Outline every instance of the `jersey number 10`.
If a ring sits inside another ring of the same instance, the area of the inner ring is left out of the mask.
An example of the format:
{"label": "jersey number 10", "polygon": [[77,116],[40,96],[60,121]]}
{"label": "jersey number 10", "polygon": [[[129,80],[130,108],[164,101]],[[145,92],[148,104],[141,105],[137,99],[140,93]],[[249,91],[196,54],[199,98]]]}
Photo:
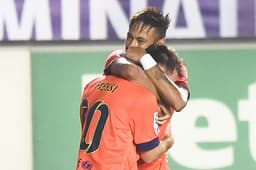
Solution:
{"label": "jersey number 10", "polygon": [[[89,153],[93,152],[98,149],[102,135],[105,124],[109,114],[109,110],[107,105],[101,101],[98,101],[93,104],[92,107],[89,108],[88,99],[84,99],[81,106],[82,118],[82,122],[86,124],[85,125],[83,124],[84,127],[80,145],[80,150],[83,150]],[[89,129],[92,130],[91,127],[95,127],[93,136],[91,140],[89,140],[87,134],[88,136]],[[93,119],[93,116],[94,117],[96,113],[100,113],[99,119],[97,122],[92,121],[96,119]],[[96,125],[91,126],[91,124],[94,124],[97,123]]]}

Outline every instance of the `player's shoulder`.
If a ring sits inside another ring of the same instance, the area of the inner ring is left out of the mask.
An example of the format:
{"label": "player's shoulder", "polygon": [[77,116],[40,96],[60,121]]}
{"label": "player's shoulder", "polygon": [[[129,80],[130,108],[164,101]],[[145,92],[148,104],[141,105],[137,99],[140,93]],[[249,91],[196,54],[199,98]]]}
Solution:
{"label": "player's shoulder", "polygon": [[127,94],[132,93],[137,93],[138,91],[142,93],[150,93],[150,91],[143,86],[133,81],[130,81],[120,77],[112,75],[105,75],[106,79],[108,79],[110,81],[115,82],[121,85],[124,90]]}
{"label": "player's shoulder", "polygon": [[89,82],[86,84],[85,88],[89,88],[93,86],[96,86],[94,85],[101,81],[107,78],[106,77],[105,75],[102,75],[93,79]]}
{"label": "player's shoulder", "polygon": [[[153,98],[155,99],[156,97],[152,92],[143,86],[137,83],[132,81],[128,81],[127,83],[129,87],[129,90],[126,91],[127,95],[131,94],[131,93],[135,94],[133,95],[138,97],[136,98],[145,99],[149,98]],[[132,93],[131,91],[132,89]]]}

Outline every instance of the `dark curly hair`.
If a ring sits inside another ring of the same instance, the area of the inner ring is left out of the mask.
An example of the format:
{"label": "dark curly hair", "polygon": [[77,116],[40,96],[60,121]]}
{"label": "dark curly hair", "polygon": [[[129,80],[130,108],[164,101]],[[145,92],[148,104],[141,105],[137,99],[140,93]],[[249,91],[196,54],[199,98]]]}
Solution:
{"label": "dark curly hair", "polygon": [[148,7],[143,10],[138,12],[134,15],[132,16],[130,21],[129,28],[130,30],[135,26],[142,23],[143,24],[142,28],[150,26],[148,27],[154,28],[158,31],[160,39],[165,37],[166,36],[166,32],[169,26],[170,22],[169,15],[163,15],[162,11],[159,8],[155,7]]}
{"label": "dark curly hair", "polygon": [[149,53],[154,59],[157,63],[162,65],[166,67],[167,69],[168,70],[172,72],[175,70],[176,70],[179,76],[183,77],[182,66],[183,61],[182,60],[177,54],[174,50],[168,49],[169,48],[165,45],[152,45],[146,49],[147,53]]}

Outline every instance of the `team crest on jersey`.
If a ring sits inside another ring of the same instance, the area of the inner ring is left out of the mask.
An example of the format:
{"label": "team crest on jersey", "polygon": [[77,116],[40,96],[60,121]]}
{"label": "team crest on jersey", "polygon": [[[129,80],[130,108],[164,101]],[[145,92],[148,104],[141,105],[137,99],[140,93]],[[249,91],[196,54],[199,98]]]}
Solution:
{"label": "team crest on jersey", "polygon": [[87,161],[83,161],[81,165],[84,170],[91,170],[93,166],[91,162]]}
{"label": "team crest on jersey", "polygon": [[154,130],[156,135],[158,135],[160,130],[159,127],[158,122],[157,124],[158,116],[158,112],[155,112],[154,115]]}

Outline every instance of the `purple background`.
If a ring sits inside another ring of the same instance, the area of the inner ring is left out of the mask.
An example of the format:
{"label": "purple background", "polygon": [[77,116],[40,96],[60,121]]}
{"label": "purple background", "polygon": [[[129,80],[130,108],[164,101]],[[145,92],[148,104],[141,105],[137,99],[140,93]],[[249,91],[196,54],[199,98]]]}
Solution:
{"label": "purple background", "polygon": [[[238,37],[255,37],[255,0],[238,0],[238,7],[237,11],[238,21]],[[200,11],[203,19],[204,27],[206,31],[207,38],[221,38],[219,32],[219,0],[198,0],[200,7]],[[62,33],[61,26],[61,0],[49,0],[51,15],[53,38],[52,40],[62,40],[61,33]],[[80,40],[89,40],[89,11],[88,6],[89,0],[80,0]],[[175,27],[186,27],[186,22],[183,12],[183,8],[181,5],[178,16],[178,21]],[[119,0],[118,2],[120,3],[123,10],[129,19],[130,7],[130,0]],[[107,40],[113,40],[118,39],[114,30],[110,22],[108,22],[108,35]],[[16,9],[18,16],[19,22],[21,17],[24,1],[25,0],[15,0],[16,4]],[[156,6],[162,9],[164,0],[148,0],[148,6]],[[8,41],[8,37],[6,29],[5,23],[1,24],[3,30],[3,40],[0,41]],[[35,28],[33,28],[31,40],[35,40]]]}

